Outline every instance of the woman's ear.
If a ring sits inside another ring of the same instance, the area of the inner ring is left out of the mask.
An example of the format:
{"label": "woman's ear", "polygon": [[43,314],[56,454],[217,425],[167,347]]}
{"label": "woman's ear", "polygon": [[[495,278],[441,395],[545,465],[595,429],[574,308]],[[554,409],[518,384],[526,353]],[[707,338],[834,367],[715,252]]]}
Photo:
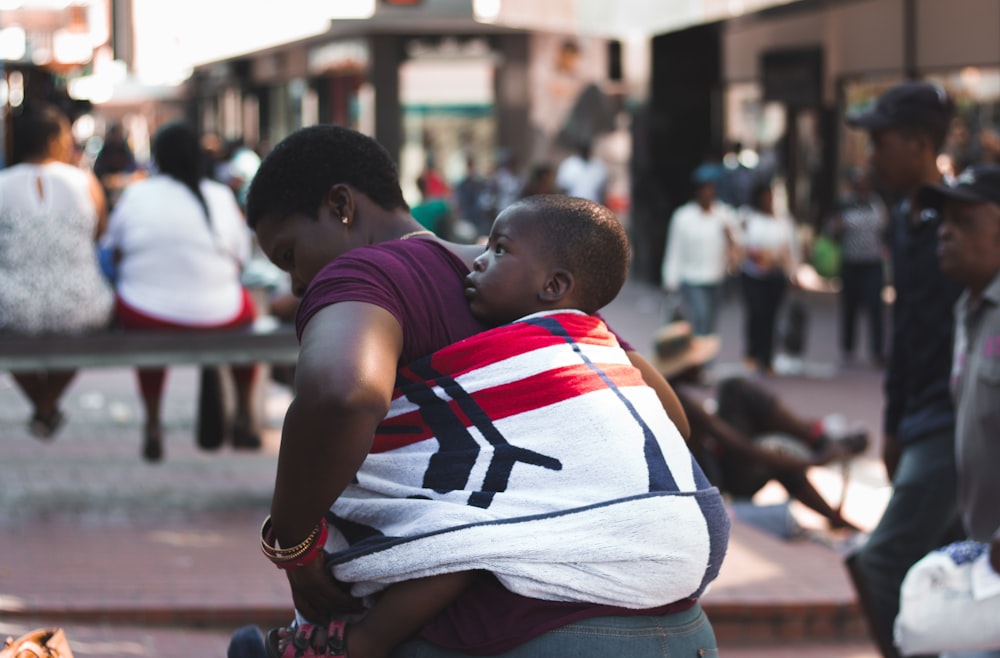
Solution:
{"label": "woman's ear", "polygon": [[567,298],[574,288],[575,280],[571,272],[564,269],[558,268],[551,271],[542,289],[539,294],[540,299],[545,302],[551,304],[555,304]]}
{"label": "woman's ear", "polygon": [[330,187],[324,199],[324,203],[332,214],[347,225],[355,216],[355,201],[352,188],[348,184],[338,183]]}

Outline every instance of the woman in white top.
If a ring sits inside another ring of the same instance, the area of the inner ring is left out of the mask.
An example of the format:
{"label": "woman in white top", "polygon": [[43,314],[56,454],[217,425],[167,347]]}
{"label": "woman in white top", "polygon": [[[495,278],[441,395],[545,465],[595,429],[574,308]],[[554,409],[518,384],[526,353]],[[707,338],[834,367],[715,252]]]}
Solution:
{"label": "woman in white top", "polygon": [[729,206],[717,200],[715,194],[715,175],[709,167],[702,166],[694,171],[695,198],[676,210],[671,220],[662,271],[663,285],[669,293],[680,291],[687,314],[695,335],[716,334],[717,317],[730,257],[736,245],[734,232],[736,221],[735,213]]}
{"label": "woman in white top", "polygon": [[[240,282],[241,269],[250,256],[251,237],[231,188],[204,177],[205,161],[197,133],[185,123],[177,122],[164,125],[154,137],[153,154],[159,173],[126,188],[112,212],[107,241],[113,247],[117,264],[117,312],[119,322],[128,329],[162,329],[205,330],[250,324],[256,316],[252,300]],[[146,416],[143,456],[151,462],[162,458],[160,405],[165,378],[165,369],[139,369],[139,384]],[[252,413],[253,365],[232,368],[237,391],[236,419],[233,425],[233,443],[239,447],[260,447]]]}
{"label": "woman in white top", "polygon": [[741,288],[745,303],[745,354],[748,365],[771,373],[775,339],[775,329],[779,310],[787,292],[789,281],[793,282],[799,259],[798,249],[794,225],[789,217],[776,215],[773,206],[773,192],[769,182],[755,187],[752,197],[752,205],[745,214],[742,235],[743,257],[741,267]]}
{"label": "woman in white top", "polygon": [[[103,192],[95,176],[72,165],[73,143],[68,118],[52,105],[27,109],[18,123],[15,137],[24,160],[0,172],[0,331],[28,335],[81,333],[108,325],[113,308],[113,294],[98,266],[95,241],[104,229],[106,214]],[[14,380],[34,406],[28,430],[38,438],[50,438],[65,421],[58,402],[73,378],[76,371],[11,373]]]}

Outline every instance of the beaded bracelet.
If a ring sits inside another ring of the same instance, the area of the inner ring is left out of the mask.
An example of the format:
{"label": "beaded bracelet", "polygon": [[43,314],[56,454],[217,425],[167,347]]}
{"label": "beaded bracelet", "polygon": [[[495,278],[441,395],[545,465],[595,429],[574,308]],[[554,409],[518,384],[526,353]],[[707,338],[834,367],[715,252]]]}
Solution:
{"label": "beaded bracelet", "polygon": [[271,519],[270,515],[265,518],[261,528],[261,549],[264,555],[279,568],[288,569],[305,566],[309,564],[322,555],[323,550],[328,534],[328,526],[324,517],[301,543],[291,548],[284,549],[276,547],[271,524]]}

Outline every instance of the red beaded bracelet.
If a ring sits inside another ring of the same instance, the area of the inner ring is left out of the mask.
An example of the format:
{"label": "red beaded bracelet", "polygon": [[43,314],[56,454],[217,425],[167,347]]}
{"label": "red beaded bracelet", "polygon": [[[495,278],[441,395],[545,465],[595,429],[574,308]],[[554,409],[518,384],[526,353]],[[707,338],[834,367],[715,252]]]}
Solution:
{"label": "red beaded bracelet", "polygon": [[328,526],[324,517],[320,522],[300,544],[287,549],[281,549],[276,546],[271,523],[271,517],[267,516],[264,521],[261,528],[261,549],[265,556],[280,569],[289,569],[306,566],[322,555],[328,534]]}

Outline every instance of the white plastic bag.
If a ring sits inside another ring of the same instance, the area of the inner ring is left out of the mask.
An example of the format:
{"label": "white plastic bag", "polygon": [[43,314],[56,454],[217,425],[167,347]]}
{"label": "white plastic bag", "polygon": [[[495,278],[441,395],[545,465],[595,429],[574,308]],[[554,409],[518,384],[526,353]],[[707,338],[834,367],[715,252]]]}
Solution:
{"label": "white plastic bag", "polygon": [[967,541],[955,543],[930,553],[911,567],[902,583],[900,599],[900,611],[895,621],[895,642],[903,655],[932,654],[941,652],[990,650],[1000,648],[1000,577],[989,565],[989,548],[986,544]]}

